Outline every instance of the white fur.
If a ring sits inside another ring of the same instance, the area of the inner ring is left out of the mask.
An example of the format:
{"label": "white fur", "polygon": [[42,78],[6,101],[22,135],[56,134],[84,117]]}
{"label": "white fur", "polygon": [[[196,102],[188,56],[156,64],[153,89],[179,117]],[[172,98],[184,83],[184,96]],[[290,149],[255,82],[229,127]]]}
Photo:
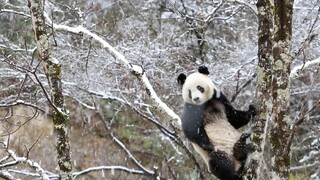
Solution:
{"label": "white fur", "polygon": [[[233,147],[236,142],[240,139],[241,133],[231,126],[227,120],[223,118],[219,118],[215,124],[209,124],[205,126],[205,129],[207,134],[211,141],[214,146],[215,150],[218,150],[226,152],[229,156],[229,157],[234,159],[235,164],[235,169],[238,170],[241,166],[240,162],[233,158]],[[210,171],[209,164],[209,154],[208,152],[203,150],[200,146],[194,143],[192,143],[192,144],[194,148],[201,156],[205,162],[207,166],[209,171]]]}
{"label": "white fur", "polygon": [[[183,86],[182,91],[182,96],[185,103],[200,105],[211,99],[212,96],[216,88],[212,81],[207,75],[196,72],[187,77]],[[205,89],[204,93],[201,93],[197,88],[197,86],[200,86],[204,88]],[[190,99],[189,94],[189,90],[191,91],[191,95],[192,99]],[[193,99],[198,97],[200,99],[197,101],[193,101],[195,100]]]}
{"label": "white fur", "polygon": [[[236,130],[227,120],[226,118],[217,118],[215,123],[206,125],[205,128],[207,134],[211,141],[214,146],[215,150],[218,150],[226,152],[230,157],[231,158],[233,158],[233,150],[234,144],[238,142],[240,138],[241,134],[241,133]],[[238,170],[241,166],[240,162],[234,159],[236,163],[236,170]]]}
{"label": "white fur", "polygon": [[200,154],[200,155],[203,159],[207,166],[208,170],[209,171],[210,171],[209,164],[208,165],[209,161],[209,154],[208,152],[203,150],[198,144],[192,143],[193,146],[197,153]]}

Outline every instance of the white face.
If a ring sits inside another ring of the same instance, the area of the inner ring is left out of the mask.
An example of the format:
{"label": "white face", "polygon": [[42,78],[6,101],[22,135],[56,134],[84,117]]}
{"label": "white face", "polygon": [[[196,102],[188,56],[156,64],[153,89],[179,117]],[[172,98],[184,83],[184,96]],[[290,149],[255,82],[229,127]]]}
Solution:
{"label": "white face", "polygon": [[200,105],[211,99],[215,87],[211,79],[206,75],[197,72],[188,76],[183,86],[182,90],[182,94],[184,102],[187,103],[198,105]]}

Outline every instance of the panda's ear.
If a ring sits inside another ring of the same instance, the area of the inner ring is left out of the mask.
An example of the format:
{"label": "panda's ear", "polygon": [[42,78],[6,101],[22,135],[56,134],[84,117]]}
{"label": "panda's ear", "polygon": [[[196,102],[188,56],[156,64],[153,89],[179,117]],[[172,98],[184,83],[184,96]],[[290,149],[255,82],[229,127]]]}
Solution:
{"label": "panda's ear", "polygon": [[182,86],[185,82],[186,78],[186,75],[182,73],[178,76],[177,80],[178,82],[178,84]]}
{"label": "panda's ear", "polygon": [[202,74],[209,75],[209,72],[207,67],[203,65],[204,66],[200,66],[198,69],[198,72]]}

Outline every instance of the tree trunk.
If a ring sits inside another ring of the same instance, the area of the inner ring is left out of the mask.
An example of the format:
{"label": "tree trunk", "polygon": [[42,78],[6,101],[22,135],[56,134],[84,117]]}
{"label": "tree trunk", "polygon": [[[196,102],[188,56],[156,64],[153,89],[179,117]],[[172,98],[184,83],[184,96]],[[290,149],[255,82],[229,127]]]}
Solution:
{"label": "tree trunk", "polygon": [[70,148],[68,130],[68,126],[70,119],[70,117],[64,103],[64,98],[62,93],[61,72],[61,66],[58,61],[50,56],[49,43],[48,38],[45,27],[45,22],[43,12],[43,5],[44,1],[38,0],[28,0],[28,6],[30,9],[33,27],[37,44],[37,49],[39,53],[40,61],[44,62],[44,70],[47,77],[50,90],[51,94],[49,95],[52,97],[47,97],[50,103],[53,108],[53,116],[54,130],[57,137],[57,142],[56,146],[58,157],[58,163],[60,171],[60,179],[71,179],[71,173],[72,167],[70,155]]}
{"label": "tree trunk", "polygon": [[289,175],[290,157],[289,158],[290,148],[290,144],[287,143],[289,139],[289,116],[290,110],[289,105],[290,99],[289,84],[290,66],[292,62],[292,58],[290,57],[291,49],[292,23],[292,18],[293,0],[274,0],[274,4],[271,0],[258,0],[257,4],[259,24],[258,35],[258,58],[259,58],[257,70],[257,97],[259,97],[257,103],[259,113],[253,124],[253,133],[252,140],[257,148],[250,156],[247,174],[247,179],[288,179]]}
{"label": "tree trunk", "polygon": [[272,97],[273,101],[272,112],[272,125],[270,137],[271,149],[271,162],[272,170],[281,178],[287,179],[289,175],[290,157],[289,158],[290,148],[290,144],[287,143],[289,139],[289,134],[290,102],[290,86],[289,82],[290,70],[292,59],[290,55],[291,51],[292,25],[293,0],[275,0],[275,13],[274,20],[275,24],[274,31],[274,40],[273,53],[274,61],[272,64],[273,73],[272,74]]}

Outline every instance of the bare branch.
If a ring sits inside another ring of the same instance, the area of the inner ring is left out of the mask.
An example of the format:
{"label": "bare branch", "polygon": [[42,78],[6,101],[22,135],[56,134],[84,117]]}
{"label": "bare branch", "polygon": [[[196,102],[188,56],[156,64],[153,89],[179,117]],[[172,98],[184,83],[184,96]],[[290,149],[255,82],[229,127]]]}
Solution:
{"label": "bare branch", "polygon": [[139,170],[132,169],[122,166],[99,166],[95,167],[91,167],[86,169],[79,172],[76,172],[72,174],[73,178],[74,179],[75,179],[79,176],[84,175],[90,173],[94,171],[110,170],[112,171],[117,170],[129,173],[130,174],[138,174],[143,175],[144,173],[143,171],[139,171]]}
{"label": "bare branch", "polygon": [[135,159],[135,158],[122,142],[113,135],[113,133],[110,134],[113,139],[120,148],[121,146],[121,150],[122,148],[133,162],[136,165],[141,169],[142,169],[143,172],[148,174],[150,175],[154,175],[154,171],[149,170],[142,165],[140,165],[142,164]]}
{"label": "bare branch", "polygon": [[0,107],[8,107],[22,105],[31,107],[42,112],[44,112],[46,111],[42,108],[37,106],[37,105],[27,102],[26,102],[22,100],[16,100],[16,101],[11,103],[5,104],[0,104]]}

